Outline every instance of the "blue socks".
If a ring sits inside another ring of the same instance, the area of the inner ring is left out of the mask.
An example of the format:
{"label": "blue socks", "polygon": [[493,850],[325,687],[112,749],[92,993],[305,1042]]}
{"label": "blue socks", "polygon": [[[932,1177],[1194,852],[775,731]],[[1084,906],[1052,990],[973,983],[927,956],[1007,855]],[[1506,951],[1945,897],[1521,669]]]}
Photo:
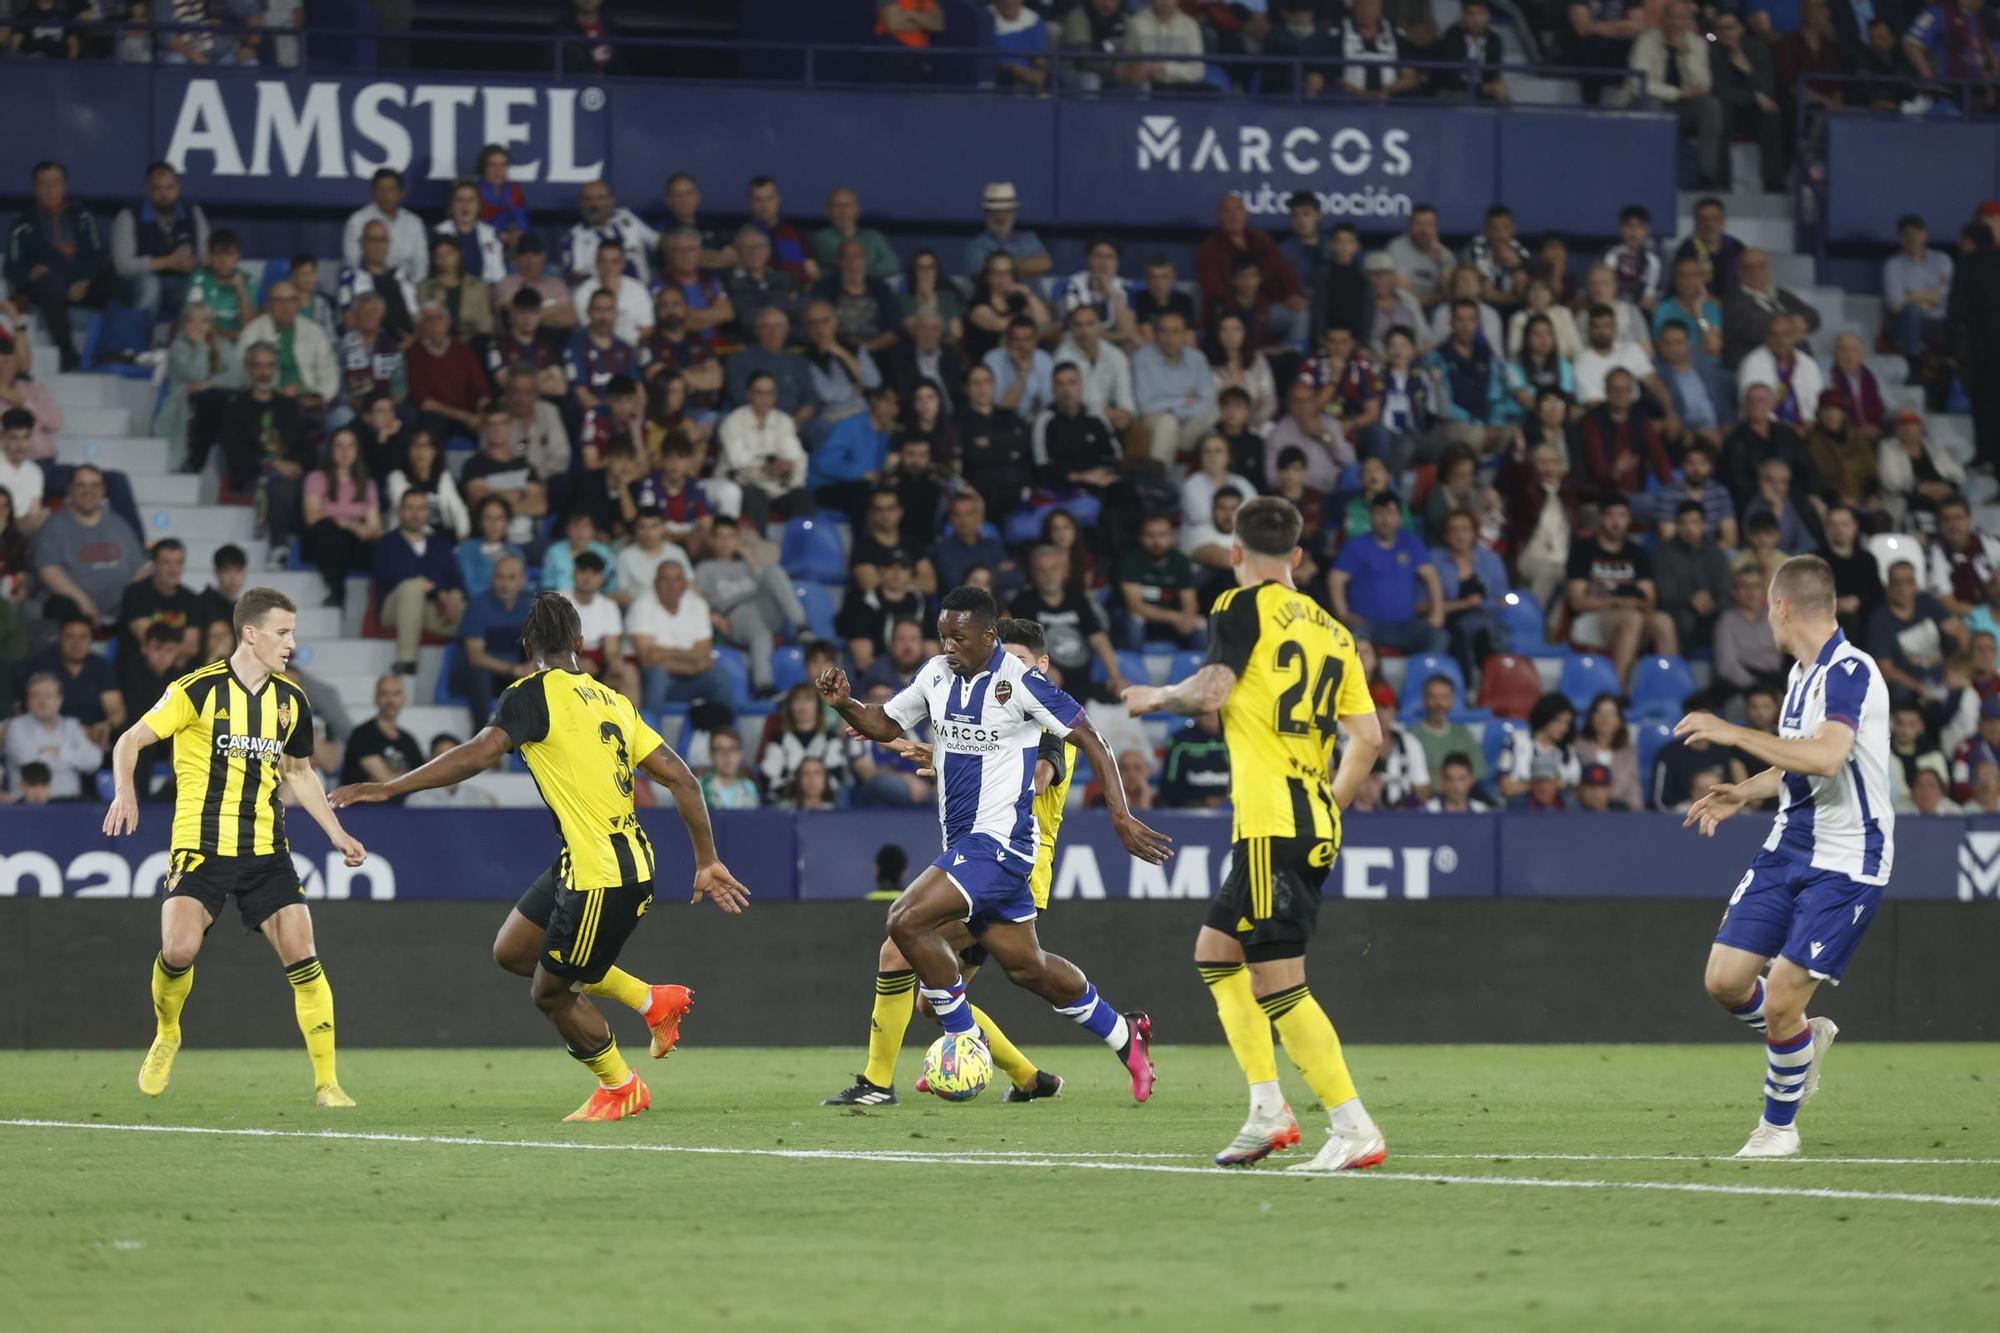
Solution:
{"label": "blue socks", "polygon": [[1765,1084],[1766,1102],[1763,1120],[1776,1127],[1792,1126],[1796,1118],[1805,1078],[1813,1057],[1813,1034],[1809,1025],[1793,1037],[1784,1039],[1767,1038],[1768,1070]]}
{"label": "blue socks", "polygon": [[1073,1006],[1055,1006],[1057,1011],[1096,1035],[1122,1057],[1130,1041],[1128,1026],[1124,1018],[1116,1009],[1101,998],[1093,985],[1086,980],[1084,993]]}
{"label": "blue socks", "polygon": [[949,987],[941,989],[922,987],[919,992],[947,1033],[978,1036],[978,1031],[971,1007],[966,1000],[966,988],[962,975],[956,977]]}

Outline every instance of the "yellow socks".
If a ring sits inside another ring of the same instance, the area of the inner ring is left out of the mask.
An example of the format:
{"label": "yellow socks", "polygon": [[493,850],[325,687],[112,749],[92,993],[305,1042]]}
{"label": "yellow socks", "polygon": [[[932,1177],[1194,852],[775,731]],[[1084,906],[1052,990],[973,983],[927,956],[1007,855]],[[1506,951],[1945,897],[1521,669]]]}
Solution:
{"label": "yellow socks", "polygon": [[1259,1003],[1276,1027],[1287,1053],[1326,1109],[1331,1110],[1355,1099],[1358,1094],[1344,1059],[1336,1030],[1308,987],[1303,983],[1266,996]]}
{"label": "yellow socks", "polygon": [[1249,1083],[1253,1085],[1275,1083],[1277,1076],[1270,1017],[1258,1007],[1246,964],[1233,962],[1211,963],[1197,962],[1196,966],[1216,1005],[1229,1045]]}
{"label": "yellow socks", "polygon": [[995,1066],[1007,1076],[1016,1087],[1024,1090],[1032,1088],[1037,1082],[1038,1068],[1010,1040],[991,1017],[977,1006],[972,1006],[972,1014],[984,1037]]}
{"label": "yellow socks", "polygon": [[162,956],[157,954],[151,972],[151,993],[158,1031],[164,1035],[178,1033],[181,1013],[192,987],[192,964],[180,969],[174,969],[165,964]]}
{"label": "yellow socks", "polygon": [[590,1069],[598,1078],[601,1085],[607,1088],[623,1087],[633,1076],[632,1071],[618,1050],[615,1038],[608,1038],[604,1046],[593,1053],[570,1052],[578,1061]]}
{"label": "yellow socks", "polygon": [[609,998],[643,1015],[650,1003],[651,987],[636,977],[614,966],[608,970],[602,980],[584,985],[582,989],[583,994]]}
{"label": "yellow socks", "polygon": [[317,957],[309,957],[284,969],[294,992],[295,1012],[313,1067],[316,1088],[337,1083],[335,1072],[335,1034],[333,996]]}
{"label": "yellow socks", "polygon": [[918,980],[912,969],[878,972],[875,982],[875,997],[872,1009],[867,1064],[862,1076],[866,1081],[879,1087],[892,1087],[896,1062],[914,1011]]}

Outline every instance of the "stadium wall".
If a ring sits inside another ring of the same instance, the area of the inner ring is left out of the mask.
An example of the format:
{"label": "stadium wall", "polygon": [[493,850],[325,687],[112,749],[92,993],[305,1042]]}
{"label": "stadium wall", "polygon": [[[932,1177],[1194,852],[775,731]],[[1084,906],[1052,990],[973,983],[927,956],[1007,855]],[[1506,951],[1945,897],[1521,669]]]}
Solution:
{"label": "stadium wall", "polygon": [[[1351,1043],[1745,1041],[1702,992],[1701,970],[1720,906],[1691,901],[1461,901],[1327,903],[1312,961],[1314,985]],[[857,1049],[863,1044],[884,910],[880,903],[763,903],[737,918],[666,895],[648,915],[622,960],[646,979],[683,981],[698,993],[686,1037],[696,1044],[825,1044]],[[551,1034],[529,1003],[525,983],[494,968],[488,946],[507,910],[501,903],[417,902],[381,905],[348,902],[315,905],[317,946],[335,990],[344,1047],[549,1045]],[[0,900],[0,1048],[141,1048],[149,1032],[148,963],[158,946],[157,913],[149,903]],[[2000,911],[1906,900],[1886,905],[1843,986],[1824,1006],[1859,1040],[2000,1040],[2000,1013],[1987,968],[2000,948]],[[1162,1042],[1220,1042],[1212,1006],[1191,965],[1201,903],[1062,903],[1042,923],[1046,943],[1081,964],[1110,998],[1154,1013]],[[219,920],[201,955],[185,1023],[191,1055],[205,1048],[296,1045],[291,997],[269,947],[243,935],[233,914]],[[994,975],[978,983],[979,997],[1025,1046],[1077,1042],[1078,1030]],[[801,1070],[801,1096],[823,1096],[851,1065]],[[351,1076],[361,1092],[365,1062]]]}

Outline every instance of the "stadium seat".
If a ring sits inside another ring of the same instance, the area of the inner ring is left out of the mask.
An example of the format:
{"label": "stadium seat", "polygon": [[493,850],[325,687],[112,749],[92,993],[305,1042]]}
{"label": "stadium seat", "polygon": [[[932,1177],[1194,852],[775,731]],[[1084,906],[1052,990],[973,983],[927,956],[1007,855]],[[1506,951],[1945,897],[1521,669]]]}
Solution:
{"label": "stadium seat", "polygon": [[145,312],[112,299],[90,319],[81,356],[84,371],[107,372],[128,378],[151,380],[153,368],[134,364],[131,357],[150,348],[152,333],[151,322]]}
{"label": "stadium seat", "polygon": [[1481,750],[1487,773],[1491,775],[1497,775],[1500,757],[1512,743],[1513,736],[1526,730],[1525,724],[1508,717],[1497,717],[1485,726],[1481,739]]}
{"label": "stadium seat", "polygon": [[1609,658],[1597,654],[1572,652],[1566,658],[1557,688],[1581,714],[1595,698],[1602,693],[1621,694],[1617,673]]}
{"label": "stadium seat", "polygon": [[1927,565],[1926,553],[1920,540],[1910,534],[1880,533],[1866,538],[1868,549],[1877,561],[1881,578],[1886,586],[1892,566],[1897,563],[1910,562],[1916,567],[1919,584],[1924,584]]}
{"label": "stadium seat", "polygon": [[780,695],[805,680],[805,671],[803,649],[795,645],[787,645],[775,649],[772,660],[772,676],[775,689]]}
{"label": "stadium seat", "polygon": [[1692,671],[1685,659],[1667,656],[1651,656],[1640,659],[1635,665],[1629,713],[1638,718],[1677,718],[1684,710],[1684,703],[1697,689]]}
{"label": "stadium seat", "polygon": [[1416,718],[1423,713],[1423,693],[1426,683],[1433,677],[1444,676],[1453,683],[1456,702],[1465,701],[1466,689],[1462,671],[1455,659],[1441,654],[1425,653],[1411,657],[1407,662],[1398,704],[1398,716],[1406,720]]}
{"label": "stadium seat", "polygon": [[1142,652],[1122,649],[1116,651],[1115,656],[1120,674],[1131,684],[1150,684],[1153,678],[1145,656]]}
{"label": "stadium seat", "polygon": [[790,519],[782,532],[780,558],[781,566],[796,579],[828,583],[843,583],[847,570],[838,528],[823,515]]}
{"label": "stadium seat", "polygon": [[1482,666],[1478,704],[1504,717],[1526,719],[1542,691],[1539,672],[1531,658],[1509,653],[1489,656]]}
{"label": "stadium seat", "polygon": [[800,580],[795,583],[795,590],[807,615],[808,628],[816,637],[831,640],[835,639],[834,619],[837,611],[837,599],[834,590],[821,583]]}
{"label": "stadium seat", "polygon": [[1508,634],[1510,651],[1532,657],[1561,656],[1563,649],[1546,643],[1546,612],[1532,593],[1525,590],[1516,590],[1505,595],[1499,610],[1499,617]]}
{"label": "stadium seat", "polygon": [[1649,806],[1653,789],[1653,770],[1660,752],[1673,738],[1672,727],[1667,722],[1645,721],[1634,725],[1638,772],[1642,791]]}
{"label": "stadium seat", "polygon": [[730,682],[730,695],[726,702],[734,709],[740,710],[749,706],[753,700],[747,661],[740,650],[727,646],[717,646],[714,650],[718,666]]}
{"label": "stadium seat", "polygon": [[459,641],[453,640],[445,648],[433,694],[433,703],[442,706],[469,707],[469,698],[458,691],[457,685],[464,665],[463,650]]}
{"label": "stadium seat", "polygon": [[1206,662],[1206,653],[1194,650],[1177,652],[1173,657],[1167,680],[1167,684],[1177,684],[1195,674]]}

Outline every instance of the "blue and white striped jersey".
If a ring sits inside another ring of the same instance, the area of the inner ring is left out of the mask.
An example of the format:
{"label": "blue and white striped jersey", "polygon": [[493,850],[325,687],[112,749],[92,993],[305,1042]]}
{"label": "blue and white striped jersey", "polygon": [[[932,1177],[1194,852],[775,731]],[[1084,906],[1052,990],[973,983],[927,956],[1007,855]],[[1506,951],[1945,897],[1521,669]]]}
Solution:
{"label": "blue and white striped jersey", "polygon": [[931,722],[933,753],[938,762],[938,804],[944,846],[977,832],[1032,861],[1039,841],[1033,814],[1033,777],[1038,748],[1044,731],[1065,738],[1082,716],[1082,707],[1038,670],[1030,669],[1000,648],[992,657],[970,680],[957,676],[940,655],[920,669],[912,682],[884,706],[887,714],[908,732],[927,718]]}
{"label": "blue and white striped jersey", "polygon": [[1810,738],[1824,721],[1831,720],[1853,728],[1856,738],[1847,762],[1831,777],[1784,774],[1782,805],[1764,849],[1815,868],[1844,873],[1861,884],[1882,885],[1888,881],[1893,863],[1895,817],[1890,789],[1889,699],[1885,682],[1873,658],[1856,648],[1837,629],[1813,661],[1792,667],[1778,734],[1785,738]]}

